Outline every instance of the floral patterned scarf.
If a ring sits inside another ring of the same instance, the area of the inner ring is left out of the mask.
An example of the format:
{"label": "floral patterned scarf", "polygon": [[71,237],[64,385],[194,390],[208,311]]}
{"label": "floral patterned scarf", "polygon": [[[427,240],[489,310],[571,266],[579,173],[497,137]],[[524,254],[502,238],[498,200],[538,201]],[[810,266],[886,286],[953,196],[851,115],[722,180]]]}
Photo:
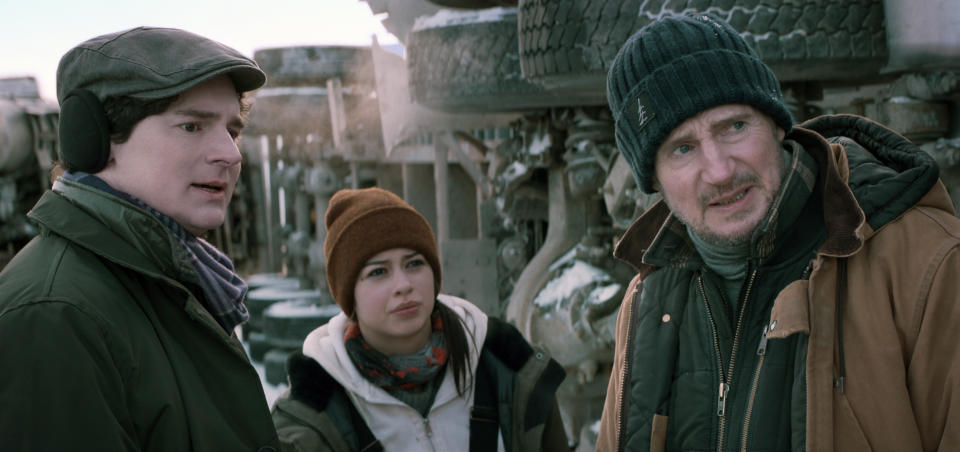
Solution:
{"label": "floral patterned scarf", "polygon": [[432,330],[429,342],[417,353],[406,355],[386,355],[373,348],[364,339],[356,322],[350,322],[344,334],[344,341],[349,357],[362,375],[372,383],[386,390],[413,389],[433,380],[444,367],[447,360],[447,352],[443,337],[443,324],[436,309],[431,316]]}

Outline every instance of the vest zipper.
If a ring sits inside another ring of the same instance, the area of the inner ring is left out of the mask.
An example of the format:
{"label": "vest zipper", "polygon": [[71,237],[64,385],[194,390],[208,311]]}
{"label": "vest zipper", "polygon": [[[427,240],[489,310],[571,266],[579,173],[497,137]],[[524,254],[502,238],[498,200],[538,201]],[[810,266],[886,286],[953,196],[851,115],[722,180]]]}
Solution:
{"label": "vest zipper", "polygon": [[713,335],[714,349],[716,353],[720,378],[717,399],[717,414],[719,418],[719,429],[717,445],[717,451],[722,452],[725,436],[726,419],[725,414],[729,391],[735,365],[741,329],[748,302],[757,273],[755,268],[751,274],[743,300],[741,304],[735,331],[730,360],[726,374],[722,371],[722,360],[717,326],[705,292],[702,275],[698,276],[698,284],[707,312]]}
{"label": "vest zipper", "polygon": [[756,395],[758,389],[760,373],[764,362],[767,344],[767,338],[768,326],[764,325],[760,342],[757,351],[758,356],[759,356],[752,383],[745,418],[742,438],[741,451],[747,452],[747,445],[748,435],[751,417]]}
{"label": "vest zipper", "polygon": [[621,384],[616,413],[617,417],[617,430],[616,434],[618,451],[623,451],[625,447],[623,435],[626,430],[624,423],[626,419],[623,412],[628,395],[627,388],[629,383],[627,380],[630,376],[632,353],[635,330],[633,314],[638,301],[639,289],[635,288],[631,302],[628,305],[628,326],[624,365],[621,371]]}

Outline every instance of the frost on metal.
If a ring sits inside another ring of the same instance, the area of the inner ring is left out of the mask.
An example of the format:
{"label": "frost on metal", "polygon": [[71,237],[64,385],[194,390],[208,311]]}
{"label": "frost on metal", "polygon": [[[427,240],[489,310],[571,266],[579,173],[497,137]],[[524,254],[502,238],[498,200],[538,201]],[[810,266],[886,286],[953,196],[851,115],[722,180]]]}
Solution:
{"label": "frost on metal", "polygon": [[554,263],[549,270],[553,277],[538,294],[534,301],[535,306],[543,309],[558,308],[563,305],[563,301],[572,298],[577,291],[586,291],[585,305],[600,305],[617,295],[622,286],[611,277],[607,272],[588,263],[576,258],[576,248],[574,248]]}
{"label": "frost on metal", "polygon": [[25,77],[10,77],[0,78],[0,97],[13,98],[21,98],[40,99],[39,88],[35,78],[31,76]]}
{"label": "frost on metal", "polygon": [[265,316],[276,318],[281,317],[287,318],[304,317],[332,317],[341,311],[337,305],[317,305],[313,300],[307,299],[297,299],[273,303],[265,312]]}
{"label": "frost on metal", "polygon": [[279,301],[283,300],[300,299],[319,299],[322,295],[320,291],[311,289],[307,290],[300,289],[292,290],[288,287],[282,286],[268,286],[250,291],[247,296],[248,299],[267,300],[275,300]]}
{"label": "frost on metal", "polygon": [[526,165],[518,161],[514,161],[507,166],[503,171],[501,177],[506,184],[510,184],[519,179],[522,178],[528,174],[530,170]]}
{"label": "frost on metal", "polygon": [[517,16],[516,8],[497,7],[493,8],[477,10],[468,10],[460,11],[456,10],[442,9],[432,16],[423,16],[416,19],[413,27],[413,31],[477,23],[492,22],[499,22],[510,16]]}

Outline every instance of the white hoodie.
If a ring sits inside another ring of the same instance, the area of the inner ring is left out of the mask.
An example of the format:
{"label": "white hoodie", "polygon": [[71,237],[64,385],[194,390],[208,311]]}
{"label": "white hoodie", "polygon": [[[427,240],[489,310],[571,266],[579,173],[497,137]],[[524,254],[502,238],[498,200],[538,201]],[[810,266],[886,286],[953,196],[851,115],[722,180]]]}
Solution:
{"label": "white hoodie", "polygon": [[[437,299],[451,309],[462,319],[466,330],[469,347],[467,390],[463,396],[458,396],[452,372],[448,366],[427,418],[423,417],[414,409],[368,381],[356,368],[347,353],[343,339],[348,320],[342,312],[325,324],[311,332],[304,341],[303,354],[317,361],[330,375],[342,385],[374,436],[378,439],[386,451],[466,451],[469,447],[470,410],[473,404],[474,396],[473,376],[476,370],[479,354],[487,329],[487,316],[469,301],[448,295],[440,294]],[[504,450],[502,433],[498,441],[500,451]]]}

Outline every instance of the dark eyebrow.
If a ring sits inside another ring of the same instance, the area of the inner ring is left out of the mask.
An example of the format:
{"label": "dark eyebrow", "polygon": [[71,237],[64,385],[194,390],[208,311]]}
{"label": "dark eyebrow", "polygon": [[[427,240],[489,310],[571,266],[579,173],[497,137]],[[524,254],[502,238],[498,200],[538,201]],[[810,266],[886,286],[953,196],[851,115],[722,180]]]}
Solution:
{"label": "dark eyebrow", "polygon": [[[177,115],[190,117],[198,119],[218,119],[222,116],[217,112],[191,109],[183,109],[172,112]],[[240,116],[236,116],[229,121],[228,126],[238,129],[243,129],[246,125],[244,120]]]}
{"label": "dark eyebrow", "polygon": [[[380,260],[374,261],[372,260],[367,262],[362,266],[364,267],[378,265],[384,265],[389,262],[386,260]],[[402,260],[407,260],[418,256],[422,254],[415,251],[403,256]]]}
{"label": "dark eyebrow", "polygon": [[363,267],[380,265],[384,265],[388,263],[388,261],[384,260],[374,261],[373,260],[366,262],[363,266]]}
{"label": "dark eyebrow", "polygon": [[737,113],[726,116],[721,118],[713,124],[711,128],[716,132],[724,129],[731,124],[737,122],[742,121],[747,122],[754,116],[753,112],[747,111],[745,112]]}

